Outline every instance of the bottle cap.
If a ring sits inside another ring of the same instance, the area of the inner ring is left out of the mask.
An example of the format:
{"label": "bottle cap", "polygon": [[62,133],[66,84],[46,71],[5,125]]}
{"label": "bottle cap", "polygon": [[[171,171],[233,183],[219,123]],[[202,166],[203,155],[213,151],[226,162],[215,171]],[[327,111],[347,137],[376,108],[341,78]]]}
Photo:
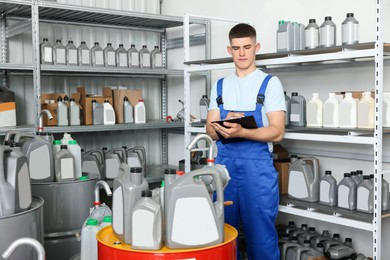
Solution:
{"label": "bottle cap", "polygon": [[62,145],[61,144],[60,149],[67,149],[68,148],[67,145]]}
{"label": "bottle cap", "polygon": [[316,19],[309,19],[309,23],[316,23]]}
{"label": "bottle cap", "polygon": [[165,181],[163,179],[161,182],[161,186],[159,187],[165,187]]}
{"label": "bottle cap", "polygon": [[79,179],[81,181],[89,180],[89,177],[87,176],[80,176]]}
{"label": "bottle cap", "polygon": [[57,44],[58,42],[61,43],[61,41],[62,40],[58,39],[56,40]]}
{"label": "bottle cap", "polygon": [[68,144],[72,144],[73,145],[77,144],[77,141],[75,140],[70,140],[69,139]]}
{"label": "bottle cap", "polygon": [[60,102],[63,100],[61,96],[58,96],[57,101]]}
{"label": "bottle cap", "polygon": [[61,140],[54,140],[53,143],[53,145],[60,145],[61,144]]}
{"label": "bottle cap", "polygon": [[332,17],[330,16],[326,16],[325,19],[325,21],[331,21],[332,19]]}
{"label": "bottle cap", "polygon": [[123,47],[124,45],[123,44],[119,44],[119,47]]}
{"label": "bottle cap", "polygon": [[298,96],[298,92],[292,92],[292,96]]}
{"label": "bottle cap", "polygon": [[95,42],[94,45],[99,45],[99,42]]}
{"label": "bottle cap", "polygon": [[176,174],[180,176],[184,175],[184,171],[176,171]]}
{"label": "bottle cap", "polygon": [[351,177],[351,174],[349,173],[344,173],[344,177]]}
{"label": "bottle cap", "polygon": [[93,218],[87,220],[87,225],[92,226],[97,226],[98,225],[98,221],[95,219],[91,219]]}
{"label": "bottle cap", "polygon": [[128,101],[128,97],[126,96],[124,96],[123,101]]}
{"label": "bottle cap", "polygon": [[144,100],[143,99],[139,99],[138,102],[144,102]]}
{"label": "bottle cap", "polygon": [[326,170],[325,173],[325,175],[331,175],[332,173],[332,171],[328,170]]}
{"label": "bottle cap", "polygon": [[131,167],[130,170],[130,172],[134,173],[138,173],[142,172],[142,168],[140,167]]}
{"label": "bottle cap", "polygon": [[164,170],[164,174],[176,174],[176,170],[172,168],[168,168]]}
{"label": "bottle cap", "polygon": [[141,193],[141,197],[152,197],[152,191],[150,190],[143,190]]}
{"label": "bottle cap", "polygon": [[135,47],[135,44],[131,44],[131,47]]}
{"label": "bottle cap", "polygon": [[104,222],[108,223],[112,223],[112,216],[104,216],[103,221]]}

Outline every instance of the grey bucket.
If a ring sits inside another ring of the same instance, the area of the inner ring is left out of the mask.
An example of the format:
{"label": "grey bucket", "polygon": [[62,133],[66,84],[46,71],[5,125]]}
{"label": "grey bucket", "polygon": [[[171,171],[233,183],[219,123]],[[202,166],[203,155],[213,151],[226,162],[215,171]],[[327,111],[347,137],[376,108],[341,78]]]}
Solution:
{"label": "grey bucket", "polygon": [[66,182],[32,183],[32,194],[42,196],[45,200],[44,215],[44,235],[46,255],[47,259],[67,260],[74,255],[80,252],[80,248],[81,244],[79,238],[81,232],[81,228],[85,220],[89,215],[89,209],[93,206],[94,200],[94,187],[98,179],[97,175],[89,175],[89,180],[79,180]]}
{"label": "grey bucket", "polygon": [[[7,216],[0,217],[0,228],[1,232],[0,239],[0,259],[3,260],[1,255],[8,247],[11,243],[20,238],[26,237],[30,237],[35,239],[43,244],[44,240],[43,221],[44,223],[43,216],[44,215],[43,208],[44,201],[41,197],[33,196],[31,205],[30,209],[22,212]],[[35,250],[31,246],[23,245],[14,252],[8,259],[13,260],[17,260],[21,259],[26,260],[36,260],[37,258]]]}

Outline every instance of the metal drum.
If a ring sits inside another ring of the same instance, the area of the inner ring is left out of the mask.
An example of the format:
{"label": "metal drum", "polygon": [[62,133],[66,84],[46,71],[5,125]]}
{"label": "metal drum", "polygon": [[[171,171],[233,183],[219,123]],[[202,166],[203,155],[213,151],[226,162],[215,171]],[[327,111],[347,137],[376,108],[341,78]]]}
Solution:
{"label": "metal drum", "polygon": [[94,190],[95,184],[98,180],[98,176],[94,175],[87,180],[80,180],[65,182],[32,183],[32,194],[41,196],[45,200],[44,215],[44,235],[46,255],[47,259],[67,260],[74,255],[80,252],[81,245],[79,237],[81,233],[81,228],[84,222],[89,215],[89,210],[94,204]]}
{"label": "metal drum", "polygon": [[224,230],[224,241],[220,244],[208,247],[191,249],[175,249],[171,250],[164,246],[162,249],[153,251],[139,250],[133,250],[129,244],[118,243],[119,239],[114,234],[110,225],[102,229],[97,233],[98,245],[98,259],[105,259],[115,260],[130,259],[155,260],[157,259],[162,260],[192,259],[207,260],[236,260],[237,256],[237,237],[238,233],[235,228],[225,223]]}
{"label": "metal drum", "polygon": [[[0,228],[1,232],[0,237],[0,259],[3,260],[1,256],[11,243],[20,238],[27,237],[33,238],[43,244],[44,240],[43,227],[43,214],[44,216],[43,207],[44,201],[41,197],[33,196],[32,203],[30,209],[19,213],[3,217],[0,217]],[[7,259],[16,260],[36,260],[37,258],[35,250],[30,246],[26,245],[22,245],[14,251],[14,253]]]}

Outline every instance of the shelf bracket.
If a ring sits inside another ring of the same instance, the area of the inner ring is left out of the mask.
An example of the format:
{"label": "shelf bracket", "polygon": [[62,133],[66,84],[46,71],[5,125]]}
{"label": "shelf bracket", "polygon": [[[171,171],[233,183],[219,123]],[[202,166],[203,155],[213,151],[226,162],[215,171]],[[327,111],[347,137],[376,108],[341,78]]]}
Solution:
{"label": "shelf bracket", "polygon": [[6,33],[6,38],[8,39],[10,38],[26,32],[31,31],[32,22],[31,19],[28,19],[28,20],[20,22],[8,27]]}

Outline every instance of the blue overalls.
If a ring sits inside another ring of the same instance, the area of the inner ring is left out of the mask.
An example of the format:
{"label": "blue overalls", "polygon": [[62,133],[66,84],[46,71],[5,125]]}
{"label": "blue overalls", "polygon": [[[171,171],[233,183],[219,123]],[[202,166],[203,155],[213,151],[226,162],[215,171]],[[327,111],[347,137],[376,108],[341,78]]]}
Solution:
{"label": "blue overalls", "polygon": [[[221,141],[217,141],[218,155],[216,159],[216,163],[226,165],[231,177],[229,183],[224,192],[224,197],[226,201],[233,201],[233,205],[225,207],[225,222],[233,226],[239,231],[240,220],[242,221],[244,230],[247,249],[248,260],[279,260],[278,238],[275,227],[275,221],[277,216],[279,199],[278,184],[278,176],[273,164],[272,155],[269,151],[267,143],[243,139],[241,141],[222,144]],[[269,81],[272,76],[267,75],[259,89],[255,111],[236,111],[239,112],[244,112],[246,116],[254,115],[258,127],[263,127],[261,108],[262,109],[266,89]],[[217,102],[220,110],[221,120],[225,119],[229,111],[223,108],[222,93],[223,78],[217,82]],[[240,259],[239,251],[237,251],[238,259]]]}

